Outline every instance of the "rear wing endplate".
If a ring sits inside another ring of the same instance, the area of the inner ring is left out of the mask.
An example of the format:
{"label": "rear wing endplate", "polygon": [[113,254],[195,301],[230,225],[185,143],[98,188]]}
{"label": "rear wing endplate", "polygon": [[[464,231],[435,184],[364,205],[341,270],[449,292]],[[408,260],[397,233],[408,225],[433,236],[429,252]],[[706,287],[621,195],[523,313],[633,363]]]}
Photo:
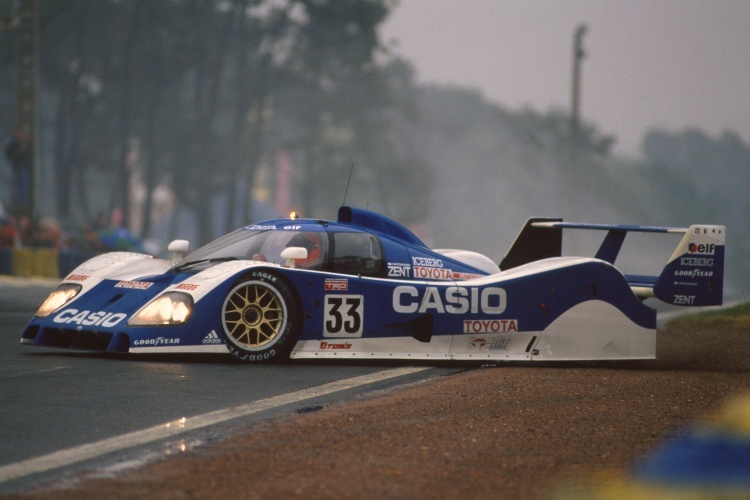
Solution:
{"label": "rear wing endplate", "polygon": [[634,292],[641,298],[656,297],[668,304],[697,306],[720,305],[723,301],[724,256],[725,244],[725,226],[711,225],[692,225],[687,228],[629,225],[617,225],[564,222],[560,219],[533,218],[528,220],[499,266],[503,271],[542,259],[561,256],[563,229],[599,230],[608,232],[594,257],[614,265],[628,232],[679,234],[683,237],[659,276],[626,276]]}

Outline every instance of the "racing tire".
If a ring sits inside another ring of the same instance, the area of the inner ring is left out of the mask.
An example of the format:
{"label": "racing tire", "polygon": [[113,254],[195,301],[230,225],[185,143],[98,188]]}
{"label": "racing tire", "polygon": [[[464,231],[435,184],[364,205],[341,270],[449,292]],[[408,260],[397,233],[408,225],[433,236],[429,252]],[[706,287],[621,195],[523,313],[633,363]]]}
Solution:
{"label": "racing tire", "polygon": [[222,307],[222,323],[225,342],[231,354],[241,361],[253,363],[271,362],[286,359],[297,340],[301,326],[297,299],[291,289],[277,274],[260,270],[251,272],[239,279],[228,294]]}

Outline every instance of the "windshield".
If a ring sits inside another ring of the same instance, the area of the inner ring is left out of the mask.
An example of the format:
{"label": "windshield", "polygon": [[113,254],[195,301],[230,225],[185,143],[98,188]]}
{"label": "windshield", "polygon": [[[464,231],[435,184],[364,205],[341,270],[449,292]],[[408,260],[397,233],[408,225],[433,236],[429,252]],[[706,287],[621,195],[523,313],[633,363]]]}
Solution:
{"label": "windshield", "polygon": [[241,229],[218,239],[195,251],[178,264],[175,268],[184,268],[193,264],[237,259],[246,260],[253,260],[277,264],[286,265],[286,261],[279,256],[286,247],[304,247],[307,251],[309,256],[305,259],[295,259],[295,266],[310,269],[320,268],[327,256],[327,238],[321,237],[326,234],[321,232],[281,230],[261,230]]}

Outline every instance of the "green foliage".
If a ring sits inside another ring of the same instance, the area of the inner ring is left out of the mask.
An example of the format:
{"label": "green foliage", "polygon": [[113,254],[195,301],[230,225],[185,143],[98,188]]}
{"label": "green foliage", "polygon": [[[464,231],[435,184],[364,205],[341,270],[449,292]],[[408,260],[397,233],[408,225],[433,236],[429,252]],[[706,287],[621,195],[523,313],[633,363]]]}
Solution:
{"label": "green foliage", "polygon": [[704,312],[701,316],[706,317],[729,317],[750,316],[750,302],[746,302],[729,308]]}
{"label": "green foliage", "polygon": [[[247,200],[259,166],[270,161],[278,150],[289,150],[298,161],[295,187],[296,199],[309,215],[343,197],[341,181],[352,163],[387,205],[404,206],[391,198],[409,194],[387,188],[399,174],[392,166],[402,161],[393,152],[393,135],[385,113],[398,113],[389,79],[374,57],[381,50],[377,31],[392,3],[388,0],[211,0],[133,1],[40,0],[40,88],[50,106],[44,108],[41,122],[53,172],[46,177],[57,178],[55,216],[90,219],[98,212],[130,207],[129,188],[137,167],[149,193],[162,179],[170,179],[179,205],[197,214],[199,243],[253,217]],[[228,201],[228,211],[212,215],[211,200],[220,196]],[[0,69],[6,69],[15,62],[4,46],[0,53]],[[111,185],[90,186],[93,174],[109,177]],[[223,228],[214,227],[214,219],[224,217]],[[143,230],[148,231],[148,214],[144,214]]]}
{"label": "green foliage", "polygon": [[743,324],[750,326],[750,302],[746,302],[731,307],[707,310],[694,314],[685,314],[674,319],[669,322],[670,325],[691,325],[711,323],[712,324],[723,324],[730,323],[734,325]]}

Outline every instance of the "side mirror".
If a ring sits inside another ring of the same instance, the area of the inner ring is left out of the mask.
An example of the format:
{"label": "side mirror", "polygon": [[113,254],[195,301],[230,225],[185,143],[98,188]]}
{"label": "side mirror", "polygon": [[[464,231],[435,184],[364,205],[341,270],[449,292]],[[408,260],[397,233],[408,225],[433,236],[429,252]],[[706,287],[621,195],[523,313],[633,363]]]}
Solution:
{"label": "side mirror", "polygon": [[306,259],[308,256],[308,252],[306,248],[302,247],[287,247],[281,252],[280,257],[286,260],[287,267],[291,268],[295,267],[294,259]]}
{"label": "side mirror", "polygon": [[168,251],[171,252],[171,264],[174,265],[185,257],[186,257],[189,252],[189,241],[185,240],[173,240],[168,246]]}

